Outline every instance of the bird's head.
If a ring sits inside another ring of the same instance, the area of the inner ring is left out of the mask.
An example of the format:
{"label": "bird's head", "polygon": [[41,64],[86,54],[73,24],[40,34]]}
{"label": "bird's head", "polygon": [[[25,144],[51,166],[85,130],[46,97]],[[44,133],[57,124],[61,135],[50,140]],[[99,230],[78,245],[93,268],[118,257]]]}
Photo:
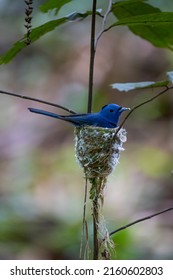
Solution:
{"label": "bird's head", "polygon": [[104,106],[103,106],[100,112],[102,116],[108,120],[109,120],[117,125],[119,120],[119,118],[122,113],[123,112],[127,110],[130,110],[130,108],[128,108],[122,107],[116,104],[109,104]]}

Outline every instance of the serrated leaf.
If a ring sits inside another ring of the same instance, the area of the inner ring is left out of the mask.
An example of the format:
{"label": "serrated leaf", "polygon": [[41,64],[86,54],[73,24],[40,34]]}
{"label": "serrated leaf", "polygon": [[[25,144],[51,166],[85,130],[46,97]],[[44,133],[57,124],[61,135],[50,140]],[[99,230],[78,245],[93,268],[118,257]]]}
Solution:
{"label": "serrated leaf", "polygon": [[55,9],[55,14],[57,14],[62,7],[66,4],[72,1],[74,0],[72,0],[49,0],[47,1],[43,4],[40,6],[40,10],[45,13],[51,10]]}
{"label": "serrated leaf", "polygon": [[169,71],[171,72],[167,72],[166,74],[169,81],[170,82],[173,84],[173,71]]}
{"label": "serrated leaf", "polygon": [[128,26],[131,31],[136,35],[141,37],[147,40],[157,47],[168,48],[173,50],[173,38],[172,34],[173,26],[173,12],[162,12],[158,9],[148,4],[141,0],[134,0],[132,1],[126,1],[120,2],[113,4],[112,8],[112,12],[119,20],[112,25],[108,29],[114,26]]}
{"label": "serrated leaf", "polygon": [[[57,27],[65,23],[70,21],[74,21],[77,19],[83,19],[92,13],[90,12],[92,11],[88,11],[85,13],[79,13],[75,12],[65,17],[54,20],[52,20],[35,28],[33,28],[30,35],[31,43],[35,42],[37,40],[41,37],[49,32],[54,30]],[[23,38],[15,43],[10,50],[7,51],[4,55],[0,57],[0,64],[6,64],[12,60],[20,51],[26,47],[26,42],[25,44],[26,38],[26,33]]]}
{"label": "serrated leaf", "polygon": [[139,89],[150,88],[163,87],[168,85],[169,81],[166,80],[164,81],[155,82],[151,81],[140,82],[132,83],[117,83],[111,84],[112,88],[115,89],[120,90],[118,91],[123,91],[127,92],[132,90]]}

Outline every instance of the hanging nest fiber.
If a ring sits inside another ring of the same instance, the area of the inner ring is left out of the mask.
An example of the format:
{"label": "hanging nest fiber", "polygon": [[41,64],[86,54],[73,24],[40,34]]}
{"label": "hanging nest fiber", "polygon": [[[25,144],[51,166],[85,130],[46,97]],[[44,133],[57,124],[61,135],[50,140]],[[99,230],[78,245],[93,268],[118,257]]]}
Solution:
{"label": "hanging nest fiber", "polygon": [[75,128],[75,143],[76,157],[80,165],[83,169],[86,179],[88,179],[91,185],[90,192],[90,198],[92,202],[92,213],[94,221],[94,259],[110,259],[110,254],[113,247],[113,242],[110,240],[109,235],[104,218],[102,213],[104,197],[104,190],[106,183],[108,175],[114,170],[119,161],[120,151],[124,150],[122,146],[126,139],[126,129],[121,128],[116,135],[117,129],[111,129],[96,127],[89,126],[85,127],[81,127]]}

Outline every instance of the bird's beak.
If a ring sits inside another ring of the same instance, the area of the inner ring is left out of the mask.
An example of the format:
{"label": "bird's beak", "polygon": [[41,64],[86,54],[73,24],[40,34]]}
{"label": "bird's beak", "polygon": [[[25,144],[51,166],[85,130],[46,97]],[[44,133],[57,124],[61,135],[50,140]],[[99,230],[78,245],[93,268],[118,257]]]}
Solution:
{"label": "bird's beak", "polygon": [[131,110],[131,108],[121,107],[123,108],[119,111],[122,112],[127,110]]}

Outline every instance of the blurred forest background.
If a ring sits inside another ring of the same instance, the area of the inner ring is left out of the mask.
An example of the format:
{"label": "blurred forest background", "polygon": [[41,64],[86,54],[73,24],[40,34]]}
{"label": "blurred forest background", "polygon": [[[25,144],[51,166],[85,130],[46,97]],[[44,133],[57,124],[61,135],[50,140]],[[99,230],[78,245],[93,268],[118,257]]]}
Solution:
{"label": "blurred forest background", "polygon": [[[36,107],[63,114],[63,111],[45,105],[3,95],[0,95],[0,254],[0,259],[78,259],[81,233],[84,191],[85,182],[82,171],[75,160],[73,127],[66,123],[42,116],[31,114],[26,107]],[[127,121],[125,127],[128,133],[128,140],[124,145],[125,151],[121,153],[120,163],[110,178],[105,193],[104,215],[110,232],[120,226],[173,205],[173,156],[173,97],[171,90],[159,98],[135,111]],[[78,112],[87,112],[87,96],[89,57],[90,29],[90,17],[83,21],[67,24],[44,36],[34,44],[26,48],[9,64],[0,66],[0,89],[30,96],[63,105]],[[117,82],[157,81],[165,79],[165,72],[173,69],[173,52],[163,49],[156,48],[146,41],[134,35],[125,27],[119,27],[106,32],[99,42],[96,55],[94,81],[94,101],[93,111],[97,111],[104,105],[110,103],[117,103],[126,107],[131,107],[154,95],[160,90],[143,90],[126,93],[121,93],[111,89],[110,84]],[[173,259],[173,212],[168,212],[151,220],[138,224],[115,235],[116,248],[115,259]],[[0,55],[4,54],[14,42],[20,39],[25,32],[24,21],[25,16],[24,12],[25,6],[24,1],[0,0]],[[54,16],[51,12],[48,16],[40,12],[38,6],[45,1],[34,1],[33,27],[45,22]],[[173,1],[169,0],[148,1],[164,11],[173,11]],[[58,15],[60,17],[74,11],[77,1],[73,1],[61,9]],[[92,1],[84,0],[79,7],[79,11],[91,9]],[[88,219],[91,232],[93,227],[89,210]],[[101,26],[98,18],[97,32]],[[97,1],[106,5],[107,1]],[[92,206],[88,203],[88,209]]]}

